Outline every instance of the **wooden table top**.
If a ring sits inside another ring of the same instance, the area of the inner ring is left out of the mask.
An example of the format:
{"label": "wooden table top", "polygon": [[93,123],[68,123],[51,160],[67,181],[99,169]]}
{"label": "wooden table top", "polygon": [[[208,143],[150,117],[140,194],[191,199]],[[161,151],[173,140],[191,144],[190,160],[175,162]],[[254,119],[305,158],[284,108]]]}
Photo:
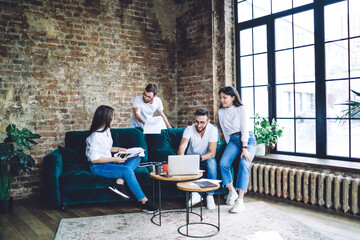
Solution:
{"label": "wooden table top", "polygon": [[216,190],[220,188],[220,183],[215,184],[218,186],[202,188],[194,184],[191,184],[195,181],[188,181],[186,182],[181,182],[177,183],[177,188],[184,191],[193,192],[206,192]]}
{"label": "wooden table top", "polygon": [[150,172],[150,177],[156,179],[156,180],[167,181],[183,181],[194,180],[202,177],[203,175],[203,171],[200,171],[199,174],[193,175],[179,175],[167,177],[159,175],[157,175],[153,172]]}

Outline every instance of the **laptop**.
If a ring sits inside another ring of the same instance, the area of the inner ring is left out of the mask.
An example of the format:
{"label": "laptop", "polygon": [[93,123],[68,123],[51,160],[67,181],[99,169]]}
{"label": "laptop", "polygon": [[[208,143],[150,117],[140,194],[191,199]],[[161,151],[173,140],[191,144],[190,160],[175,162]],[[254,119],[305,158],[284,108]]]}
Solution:
{"label": "laptop", "polygon": [[168,172],[169,176],[184,175],[194,175],[199,174],[200,168],[200,160],[199,155],[169,155],[168,158]]}

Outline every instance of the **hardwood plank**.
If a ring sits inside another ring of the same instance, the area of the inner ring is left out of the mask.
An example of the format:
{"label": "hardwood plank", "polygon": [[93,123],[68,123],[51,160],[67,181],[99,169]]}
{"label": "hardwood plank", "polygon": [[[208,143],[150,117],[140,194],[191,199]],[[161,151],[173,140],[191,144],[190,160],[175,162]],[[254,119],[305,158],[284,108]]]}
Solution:
{"label": "hardwood plank", "polygon": [[28,210],[21,206],[17,206],[16,209],[16,213],[29,227],[31,229],[42,239],[53,239],[54,237],[54,231],[53,231],[46,226],[29,212]]}
{"label": "hardwood plank", "polygon": [[59,220],[55,220],[51,218],[43,211],[39,209],[29,208],[28,207],[28,211],[43,224],[49,228],[52,232],[56,232],[59,222]]}
{"label": "hardwood plank", "polygon": [[17,215],[14,207],[14,212],[9,214],[6,214],[0,217],[0,231],[4,238],[5,239],[23,240],[24,239],[38,239],[39,237],[34,231],[30,229],[28,225],[21,219]]}

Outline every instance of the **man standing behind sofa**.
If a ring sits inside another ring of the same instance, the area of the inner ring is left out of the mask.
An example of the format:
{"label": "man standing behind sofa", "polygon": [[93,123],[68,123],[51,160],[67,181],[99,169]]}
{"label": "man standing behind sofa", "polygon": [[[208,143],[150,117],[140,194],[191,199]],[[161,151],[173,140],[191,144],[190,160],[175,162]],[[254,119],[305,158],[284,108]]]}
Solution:
{"label": "man standing behind sofa", "polygon": [[163,112],[163,105],[161,99],[157,97],[158,87],[154,84],[150,84],[146,86],[146,87],[144,92],[142,96],[136,96],[133,100],[132,106],[133,110],[132,119],[131,117],[129,127],[143,127],[147,118],[153,117],[154,112],[157,110],[159,114],[163,119],[167,127],[171,128],[167,118]]}
{"label": "man standing behind sofa", "polygon": [[[184,155],[186,149],[189,144],[189,146],[186,152],[186,155],[200,155],[200,164],[201,168],[206,167],[208,179],[217,179],[217,163],[215,157],[218,138],[218,131],[216,127],[210,123],[209,115],[208,111],[204,108],[196,109],[195,116],[195,123],[192,125],[187,127],[184,132],[180,144],[177,155]],[[212,191],[207,193],[206,201],[208,210],[212,210],[216,208],[213,195],[215,191]],[[193,192],[188,204],[190,206],[195,205],[201,201],[201,197],[199,193]]]}

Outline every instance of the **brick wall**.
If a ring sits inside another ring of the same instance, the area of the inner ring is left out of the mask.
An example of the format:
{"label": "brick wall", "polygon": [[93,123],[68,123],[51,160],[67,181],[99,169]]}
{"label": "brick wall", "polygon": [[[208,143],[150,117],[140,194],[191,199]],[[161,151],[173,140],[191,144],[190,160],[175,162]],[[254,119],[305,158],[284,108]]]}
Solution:
{"label": "brick wall", "polygon": [[[177,40],[176,44],[177,54],[178,86],[178,123],[185,126],[193,123],[194,117],[194,112],[197,108],[202,107],[212,110],[213,98],[213,67],[212,44],[212,12],[211,1],[201,0],[202,1],[191,0],[186,2],[188,3],[188,11],[177,18]],[[213,116],[213,111],[210,115]]]}
{"label": "brick wall", "polygon": [[[24,198],[39,193],[41,185],[41,170],[42,158],[63,143],[65,132],[72,130],[88,130],[94,111],[101,103],[115,107],[117,115],[113,127],[127,127],[131,114],[131,104],[133,96],[140,95],[148,82],[156,83],[160,89],[159,96],[163,101],[166,113],[172,126],[184,126],[192,122],[193,111],[198,107],[206,107],[214,113],[213,65],[211,1],[205,0],[176,1],[172,0],[103,0],[19,0],[17,1],[0,1],[0,121],[5,124],[14,123],[20,128],[26,127],[42,136],[38,144],[32,148],[31,154],[39,165],[36,176],[19,176],[15,181],[12,195],[16,198]],[[0,134],[0,141],[4,140],[4,134]]]}

